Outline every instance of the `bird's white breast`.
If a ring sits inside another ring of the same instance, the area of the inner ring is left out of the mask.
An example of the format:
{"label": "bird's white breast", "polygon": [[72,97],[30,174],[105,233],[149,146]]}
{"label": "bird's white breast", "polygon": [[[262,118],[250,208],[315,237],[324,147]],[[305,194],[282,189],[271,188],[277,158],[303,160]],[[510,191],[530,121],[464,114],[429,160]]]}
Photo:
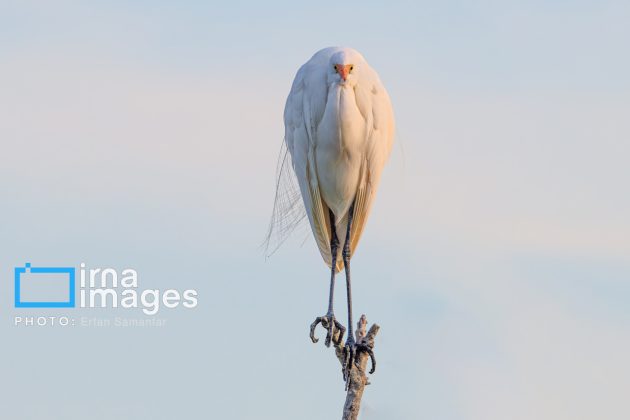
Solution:
{"label": "bird's white breast", "polygon": [[366,122],[358,108],[353,87],[347,85],[343,86],[335,84],[329,90],[326,106],[322,120],[317,128],[315,150],[315,160],[320,191],[325,202],[339,220],[347,213],[357,190],[362,162],[365,156],[366,142]]}

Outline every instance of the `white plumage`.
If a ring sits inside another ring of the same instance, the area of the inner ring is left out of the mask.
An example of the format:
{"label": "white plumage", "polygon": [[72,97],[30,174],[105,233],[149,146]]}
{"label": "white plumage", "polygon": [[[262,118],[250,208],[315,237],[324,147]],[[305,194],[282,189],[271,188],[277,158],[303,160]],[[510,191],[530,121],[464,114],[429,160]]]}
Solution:
{"label": "white plumage", "polygon": [[[306,212],[315,238],[324,261],[331,267],[331,231],[329,209],[334,213],[336,224],[335,228],[340,245],[345,242],[348,214],[352,203],[356,198],[350,237],[350,248],[353,253],[362,233],[373,202],[383,168],[392,148],[394,133],[394,117],[389,97],[377,74],[357,51],[349,48],[330,47],[319,51],[299,69],[286,102],[284,114],[285,132],[285,143],[291,158]],[[343,258],[336,258],[336,271],[343,269]]]}

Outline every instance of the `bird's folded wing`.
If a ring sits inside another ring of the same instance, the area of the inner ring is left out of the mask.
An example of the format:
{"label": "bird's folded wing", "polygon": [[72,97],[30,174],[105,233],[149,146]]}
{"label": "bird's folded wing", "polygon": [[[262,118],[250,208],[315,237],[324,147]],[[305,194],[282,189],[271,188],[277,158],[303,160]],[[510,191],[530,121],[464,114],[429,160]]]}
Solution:
{"label": "bird's folded wing", "polygon": [[[316,128],[323,115],[326,103],[326,97],[327,89],[325,81],[320,73],[312,71],[309,65],[305,65],[298,72],[285,106],[285,141],[292,158],[293,167],[299,184],[305,208],[317,245],[324,260],[330,268],[332,261],[330,246],[331,230],[329,214],[329,209],[321,197],[316,169],[314,161]],[[338,272],[343,266],[343,262],[339,258],[335,265]]]}
{"label": "bird's folded wing", "polygon": [[360,180],[355,197],[353,216],[350,237],[350,250],[352,255],[357,246],[371,209],[380,180],[382,170],[389,156],[393,144],[394,128],[394,118],[390,100],[388,95],[377,76],[374,74],[374,83],[370,90],[356,93],[359,108],[366,113],[366,122],[369,126],[366,132],[368,136],[366,154],[362,166]]}
{"label": "bird's folded wing", "polygon": [[[332,265],[332,255],[330,247],[331,237],[331,230],[329,213],[329,208],[322,199],[316,177],[313,176],[314,167],[309,165],[309,192],[311,203],[311,224],[314,236],[323,259],[330,268]],[[336,271],[340,271],[343,266],[341,259],[337,259],[336,264]],[[312,178],[315,181],[310,181]]]}

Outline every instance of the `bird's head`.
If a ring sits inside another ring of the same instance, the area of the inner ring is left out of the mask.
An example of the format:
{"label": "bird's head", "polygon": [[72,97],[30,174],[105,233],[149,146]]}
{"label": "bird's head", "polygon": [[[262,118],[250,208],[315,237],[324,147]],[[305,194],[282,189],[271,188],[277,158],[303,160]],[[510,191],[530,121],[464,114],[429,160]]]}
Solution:
{"label": "bird's head", "polygon": [[329,64],[329,81],[336,82],[342,85],[347,85],[354,86],[356,83],[356,77],[363,59],[359,53],[351,49],[342,49],[331,56]]}

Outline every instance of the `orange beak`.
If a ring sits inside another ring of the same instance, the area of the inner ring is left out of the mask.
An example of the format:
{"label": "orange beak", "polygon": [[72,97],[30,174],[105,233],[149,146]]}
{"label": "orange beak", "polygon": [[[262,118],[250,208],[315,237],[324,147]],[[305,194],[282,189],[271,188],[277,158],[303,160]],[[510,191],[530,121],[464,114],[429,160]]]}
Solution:
{"label": "orange beak", "polygon": [[348,75],[351,69],[352,65],[349,64],[345,65],[338,64],[335,68],[337,73],[338,73],[343,81],[346,81]]}

